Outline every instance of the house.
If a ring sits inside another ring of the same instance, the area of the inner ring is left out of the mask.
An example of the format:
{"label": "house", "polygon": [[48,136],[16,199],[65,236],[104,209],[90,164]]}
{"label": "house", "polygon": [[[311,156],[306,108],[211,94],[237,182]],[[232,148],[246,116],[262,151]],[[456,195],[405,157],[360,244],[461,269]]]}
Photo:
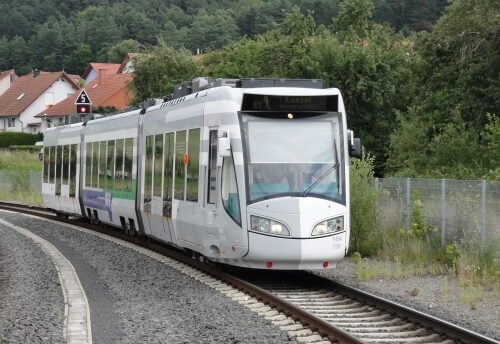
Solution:
{"label": "house", "polygon": [[[128,88],[128,84],[132,81],[132,74],[108,74],[109,69],[100,69],[97,74],[97,78],[92,81],[84,87],[85,92],[92,103],[92,108],[105,107],[113,107],[119,110],[123,110],[127,108],[132,95]],[[34,116],[42,120],[42,130],[51,127],[70,123],[70,116],[76,114],[76,107],[75,102],[81,92],[76,93],[57,104]]]}
{"label": "house", "polygon": [[104,63],[90,63],[87,67],[82,77],[84,80],[84,85],[88,85],[91,81],[95,80],[98,76],[98,71],[101,70],[107,70],[107,75],[117,74],[121,66],[121,64]]}
{"label": "house", "polygon": [[18,77],[13,69],[2,72],[0,72],[0,96],[8,89],[9,89],[12,84]]}
{"label": "house", "polygon": [[35,133],[40,131],[41,119],[34,116],[59,102],[71,95],[78,92],[79,88],[75,83],[64,71],[58,72],[46,72],[35,70],[32,73],[18,78],[0,97],[0,131],[13,131]]}

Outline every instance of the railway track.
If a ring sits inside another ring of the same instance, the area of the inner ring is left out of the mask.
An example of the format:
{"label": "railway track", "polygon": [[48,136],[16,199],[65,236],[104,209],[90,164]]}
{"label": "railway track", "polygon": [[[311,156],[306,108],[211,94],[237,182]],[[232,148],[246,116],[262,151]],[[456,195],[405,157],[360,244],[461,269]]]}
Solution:
{"label": "railway track", "polygon": [[[0,209],[8,210],[42,217],[72,224],[115,237],[154,251],[174,259],[215,278],[252,297],[256,304],[265,304],[267,308],[280,312],[287,320],[281,321],[283,329],[290,330],[306,328],[304,342],[365,343],[500,343],[477,333],[409,308],[350,287],[345,286],[311,273],[304,272],[254,271],[233,268],[225,269],[193,259],[184,252],[163,244],[127,235],[121,231],[107,227],[95,226],[81,219],[58,216],[43,208],[4,202],[0,202]],[[307,336],[313,331],[320,336]],[[229,295],[233,292],[221,287]]]}

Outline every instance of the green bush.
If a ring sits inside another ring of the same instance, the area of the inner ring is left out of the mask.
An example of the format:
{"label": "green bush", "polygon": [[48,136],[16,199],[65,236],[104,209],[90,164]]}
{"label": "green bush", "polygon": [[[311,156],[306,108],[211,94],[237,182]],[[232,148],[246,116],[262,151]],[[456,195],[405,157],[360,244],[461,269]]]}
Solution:
{"label": "green bush", "polygon": [[41,148],[40,146],[32,145],[11,145],[13,146],[9,146],[9,149],[13,151],[23,151],[34,152],[38,152],[42,149]]}
{"label": "green bush", "polygon": [[374,185],[373,167],[374,161],[373,157],[363,155],[362,159],[351,159],[350,164],[350,193],[351,233],[350,248],[352,252],[358,252],[363,256],[369,256],[375,254],[380,247],[381,243],[381,237],[379,227],[378,209],[377,204],[378,193]]}
{"label": "green bush", "polygon": [[10,132],[2,132],[0,135],[0,148],[7,148],[11,146],[33,145],[39,141],[43,141],[43,133],[32,134],[28,133]]}

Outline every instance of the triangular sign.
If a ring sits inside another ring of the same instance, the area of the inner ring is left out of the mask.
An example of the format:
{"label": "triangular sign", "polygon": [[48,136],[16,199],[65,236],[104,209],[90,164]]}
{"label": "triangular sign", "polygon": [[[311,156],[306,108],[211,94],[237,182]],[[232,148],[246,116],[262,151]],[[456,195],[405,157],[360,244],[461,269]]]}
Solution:
{"label": "triangular sign", "polygon": [[75,104],[92,104],[92,102],[85,91],[86,90],[82,90],[81,92],[75,101]]}

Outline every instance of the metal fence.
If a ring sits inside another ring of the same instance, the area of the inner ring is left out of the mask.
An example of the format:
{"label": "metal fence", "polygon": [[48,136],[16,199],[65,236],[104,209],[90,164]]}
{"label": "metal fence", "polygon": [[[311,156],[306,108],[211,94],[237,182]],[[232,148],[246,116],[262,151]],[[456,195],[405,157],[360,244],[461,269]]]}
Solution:
{"label": "metal fence", "polygon": [[480,240],[483,245],[490,236],[500,237],[500,183],[496,182],[435,179],[389,178],[380,179],[375,178],[375,187],[380,191],[379,208],[384,228],[391,227],[410,229],[412,224],[412,210],[418,200],[421,204],[423,221],[426,226],[438,228],[441,234],[441,245],[449,241],[465,238],[475,240]]}
{"label": "metal fence", "polygon": [[[500,182],[472,181],[435,179],[391,178],[375,178],[375,186],[380,194],[378,205],[382,222],[382,228],[401,228],[410,229],[412,224],[412,210],[417,200],[421,202],[423,223],[427,226],[438,228],[441,234],[441,241],[443,245],[447,242],[463,238],[479,240],[483,243],[492,236],[500,238]],[[41,193],[41,172],[17,173],[0,171],[0,193],[16,194],[21,193]]]}

